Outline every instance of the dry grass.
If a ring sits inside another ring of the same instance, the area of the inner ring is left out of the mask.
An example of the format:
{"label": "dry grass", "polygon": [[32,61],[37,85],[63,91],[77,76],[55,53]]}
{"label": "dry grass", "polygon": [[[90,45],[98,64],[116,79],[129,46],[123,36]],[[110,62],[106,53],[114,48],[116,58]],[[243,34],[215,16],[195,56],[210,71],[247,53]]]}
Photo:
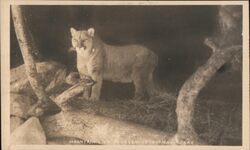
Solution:
{"label": "dry grass", "polygon": [[[208,144],[215,145],[241,145],[241,134],[242,136],[241,127],[241,109],[240,105],[236,103],[232,103],[220,102],[220,100],[215,100],[213,101],[209,100],[200,102],[200,100],[197,100],[193,121],[194,126],[196,131],[201,139],[205,140]],[[177,125],[175,109],[176,107],[176,97],[166,92],[159,92],[159,95],[152,98],[148,101],[136,102],[128,100],[117,100],[116,102],[112,101],[108,103],[115,103],[123,107],[123,110],[118,107],[120,106],[115,106],[120,109],[120,112],[119,117],[113,116],[114,118],[118,118],[122,120],[127,120],[146,125],[156,129],[162,130],[167,132],[172,133],[176,132]]]}
{"label": "dry grass", "polygon": [[[114,118],[120,120],[129,121],[141,124],[170,133],[175,133],[177,128],[177,123],[175,110],[176,106],[176,97],[170,94],[164,90],[160,90],[157,96],[155,96],[146,101],[134,101],[130,99],[113,98],[105,101],[105,100],[98,102],[92,102],[84,100],[81,98],[74,99],[71,103],[75,109],[80,109],[87,112],[92,113],[97,113],[104,116]],[[197,133],[198,133],[199,137],[205,141],[210,145],[241,145],[242,140],[241,137],[242,134],[241,129],[241,108],[239,104],[233,103],[220,102],[220,100],[202,100],[202,101],[198,99],[196,102],[195,111],[193,120],[193,124]]]}

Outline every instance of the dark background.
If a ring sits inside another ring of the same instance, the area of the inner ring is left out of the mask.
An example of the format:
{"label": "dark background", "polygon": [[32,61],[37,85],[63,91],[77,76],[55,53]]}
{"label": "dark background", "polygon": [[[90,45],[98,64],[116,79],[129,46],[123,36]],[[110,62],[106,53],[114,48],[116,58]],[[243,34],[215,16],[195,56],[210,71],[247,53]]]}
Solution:
{"label": "dark background", "polygon": [[[147,46],[159,56],[159,64],[155,73],[155,77],[161,87],[176,95],[184,82],[197,68],[205,62],[211,54],[211,50],[203,44],[204,38],[213,34],[217,26],[216,15],[218,11],[216,6],[25,6],[25,15],[27,19],[28,25],[34,37],[36,44],[45,60],[50,59],[58,61],[66,65],[70,68],[73,68],[74,62],[74,55],[67,52],[71,44],[70,27],[74,27],[77,29],[86,29],[90,27],[94,27],[98,35],[107,43],[117,45],[121,45],[135,43]],[[236,101],[241,102],[241,71],[237,72],[230,71],[227,67],[223,67],[216,75],[205,89],[201,92],[200,97],[207,99],[218,99],[228,101]],[[15,33],[13,29],[13,24],[11,19],[11,68],[15,67],[23,63],[18,44],[16,40]],[[111,92],[120,88],[113,88],[121,86],[113,85]],[[110,90],[109,84],[105,87]]]}

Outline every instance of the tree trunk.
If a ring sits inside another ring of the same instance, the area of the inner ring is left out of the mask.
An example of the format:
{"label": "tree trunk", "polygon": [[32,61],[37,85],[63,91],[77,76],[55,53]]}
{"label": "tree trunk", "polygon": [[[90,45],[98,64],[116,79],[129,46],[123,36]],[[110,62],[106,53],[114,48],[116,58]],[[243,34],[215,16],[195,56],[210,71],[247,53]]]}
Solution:
{"label": "tree trunk", "polygon": [[43,104],[43,107],[48,107],[45,105],[48,105],[50,101],[51,102],[52,102],[45,92],[44,88],[41,83],[41,80],[38,75],[35,63],[34,57],[32,53],[36,53],[37,51],[38,50],[34,50],[35,46],[33,46],[32,39],[30,36],[30,32],[28,28],[27,27],[23,14],[21,6],[16,5],[12,5],[11,8],[13,21],[16,34],[18,42],[20,47],[24,62],[27,76],[31,86],[35,93],[38,99],[38,100],[37,104],[35,104],[32,111],[31,110],[31,115],[41,115],[41,112],[37,112],[37,114],[33,111],[37,110],[35,108]]}
{"label": "tree trunk", "polygon": [[[202,66],[198,68],[196,72],[185,82],[180,91],[177,100],[177,107],[176,109],[178,125],[177,133],[173,139],[177,144],[184,144],[188,143],[192,144],[195,143],[200,142],[192,125],[192,120],[194,109],[194,103],[199,93],[202,89],[222,66],[226,63],[230,61],[242,48],[241,43],[241,19],[239,19],[241,10],[235,8],[230,6],[220,6],[219,11],[218,17],[219,23],[219,27],[218,32],[214,34],[213,38],[209,38],[205,39],[204,43],[213,50],[213,53],[206,63]],[[235,38],[239,38],[236,41]]]}

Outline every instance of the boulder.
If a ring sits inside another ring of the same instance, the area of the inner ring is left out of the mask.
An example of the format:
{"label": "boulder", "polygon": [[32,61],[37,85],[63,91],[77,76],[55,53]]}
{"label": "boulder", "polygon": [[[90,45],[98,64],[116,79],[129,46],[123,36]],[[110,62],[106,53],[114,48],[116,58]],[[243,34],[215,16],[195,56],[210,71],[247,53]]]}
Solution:
{"label": "boulder", "polygon": [[27,113],[29,109],[30,109],[32,105],[35,101],[33,98],[23,95],[19,94],[11,93],[10,98],[10,115],[17,116],[17,117],[26,118],[28,117],[28,114]]}
{"label": "boulder", "polygon": [[11,116],[10,119],[10,131],[11,133],[18,127],[24,123],[24,119],[20,118],[21,117]]}
{"label": "boulder", "polygon": [[29,119],[24,123],[13,131],[11,135],[10,140],[12,144],[46,144],[46,137],[43,129],[38,118],[34,117],[32,117]]}
{"label": "boulder", "polygon": [[[24,65],[21,65],[17,67],[12,69],[11,68],[10,74],[11,78],[10,79],[10,91],[14,93],[25,93],[26,95],[28,94],[33,95],[35,94],[31,92],[32,90],[28,78],[27,78]],[[41,62],[37,63],[36,64],[37,71],[39,75],[43,85],[45,88],[55,77],[56,79],[55,75],[60,74],[61,71],[62,73],[61,77],[62,76],[66,76],[66,71],[65,73],[66,67],[62,65],[59,63],[52,61]],[[56,72],[60,71],[59,72],[59,73]]]}

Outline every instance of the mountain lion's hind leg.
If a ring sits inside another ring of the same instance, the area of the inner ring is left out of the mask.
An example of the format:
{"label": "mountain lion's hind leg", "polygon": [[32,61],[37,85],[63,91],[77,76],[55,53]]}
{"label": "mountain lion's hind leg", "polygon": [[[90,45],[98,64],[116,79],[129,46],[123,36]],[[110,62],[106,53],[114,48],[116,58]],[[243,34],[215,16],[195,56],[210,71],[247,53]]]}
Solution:
{"label": "mountain lion's hind leg", "polygon": [[147,82],[145,73],[142,72],[141,67],[135,67],[132,74],[133,82],[135,87],[135,91],[134,100],[145,100],[147,98],[147,94],[146,87],[147,86],[146,82]]}

